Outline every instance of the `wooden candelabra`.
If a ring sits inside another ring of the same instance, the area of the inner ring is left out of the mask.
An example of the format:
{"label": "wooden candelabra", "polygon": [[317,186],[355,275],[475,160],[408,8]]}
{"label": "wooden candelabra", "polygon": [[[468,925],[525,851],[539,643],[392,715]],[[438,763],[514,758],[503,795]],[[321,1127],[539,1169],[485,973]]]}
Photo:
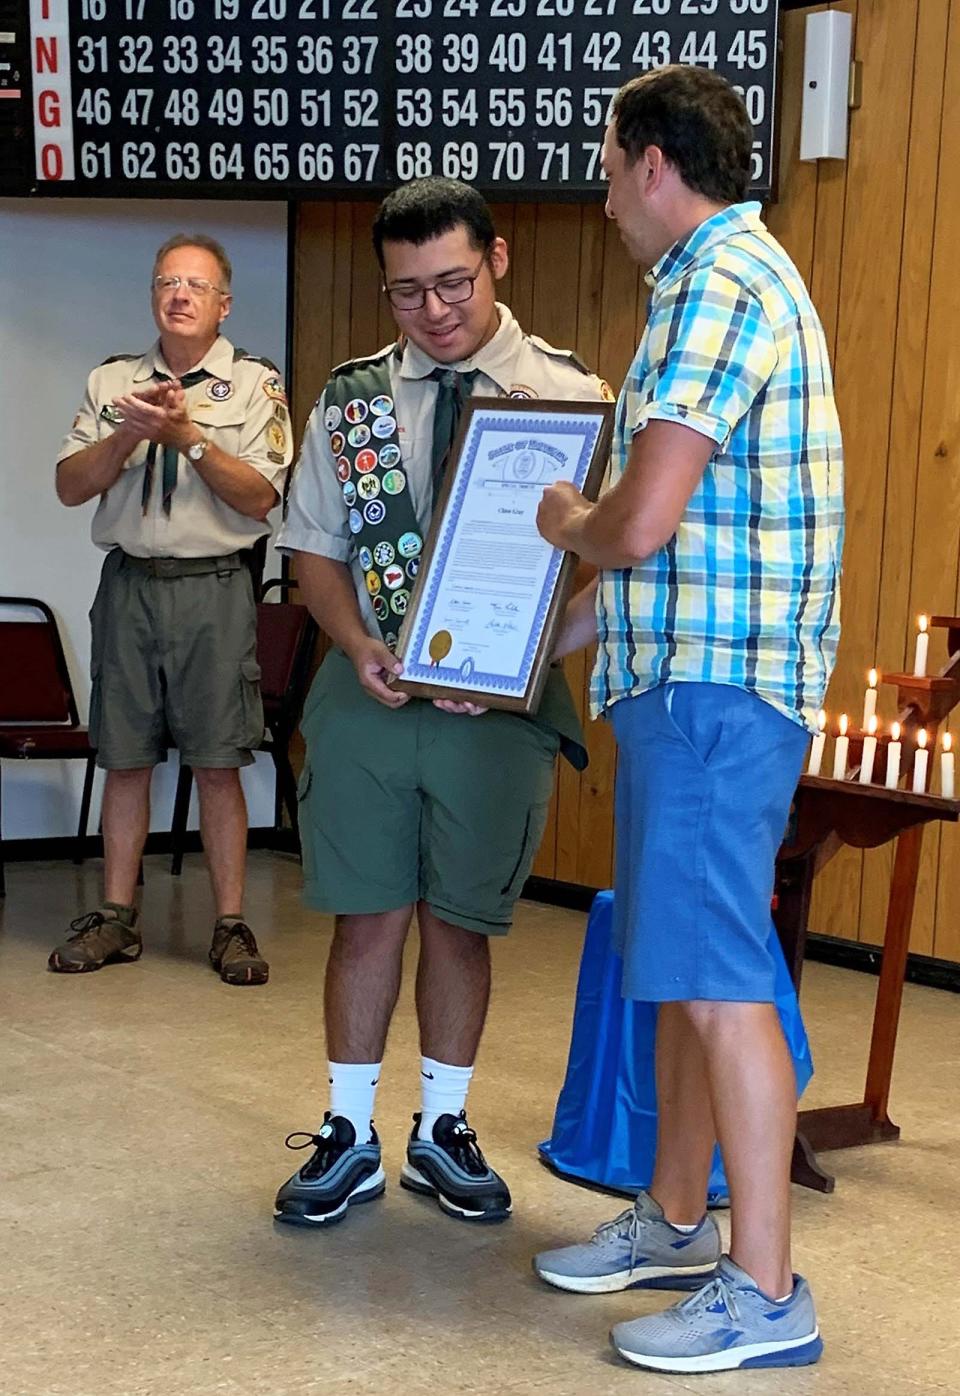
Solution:
{"label": "wooden candelabra", "polygon": [[[900,1131],[887,1112],[924,829],[927,822],[960,820],[960,801],[872,784],[860,785],[857,778],[864,733],[849,733],[852,768],[845,781],[803,775],[797,790],[790,828],[777,860],[775,922],[794,981],[799,992],[814,875],[843,845],[869,849],[897,839],[882,949],[881,967],[863,1100],[857,1103],[799,1111],[792,1175],[795,1182],[825,1192],[833,1191],[835,1180],[817,1160],[817,1151],[844,1148],[896,1139]],[[884,675],[883,683],[897,686],[904,768],[909,771],[920,729],[938,725],[960,701],[960,617],[933,616],[930,624],[948,630],[949,661],[938,676]],[[931,760],[927,779],[937,763]]]}

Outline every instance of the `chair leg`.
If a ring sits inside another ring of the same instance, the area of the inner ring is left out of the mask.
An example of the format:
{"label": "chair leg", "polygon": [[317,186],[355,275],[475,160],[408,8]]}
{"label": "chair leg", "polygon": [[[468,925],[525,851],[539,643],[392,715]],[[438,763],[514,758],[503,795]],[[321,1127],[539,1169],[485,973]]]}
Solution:
{"label": "chair leg", "polygon": [[2,833],[2,767],[0,767],[0,896],[5,896],[5,878]]}
{"label": "chair leg", "polygon": [[171,832],[172,857],[171,862],[171,875],[179,876],[182,870],[187,822],[193,779],[192,768],[181,762],[176,791]]}
{"label": "chair leg", "polygon": [[289,759],[286,747],[275,746],[273,750],[274,762],[277,774],[277,790],[285,805],[293,834],[296,850],[300,849],[297,791],[296,780]]}
{"label": "chair leg", "polygon": [[95,757],[91,754],[87,759],[85,771],[74,860],[75,866],[83,863],[85,856],[85,844],[95,770]]}

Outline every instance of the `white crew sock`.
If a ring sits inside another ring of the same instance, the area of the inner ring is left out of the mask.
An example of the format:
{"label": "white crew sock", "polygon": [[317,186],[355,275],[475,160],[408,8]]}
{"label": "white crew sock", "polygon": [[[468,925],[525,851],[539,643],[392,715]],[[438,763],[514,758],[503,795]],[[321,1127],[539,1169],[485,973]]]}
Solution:
{"label": "white crew sock", "polygon": [[329,1061],[330,1109],[332,1114],[346,1118],[353,1124],[358,1145],[366,1143],[371,1139],[371,1119],[373,1112],[376,1089],[380,1075],[382,1063],[369,1064],[340,1063]]}
{"label": "white crew sock", "polygon": [[440,1115],[448,1113],[457,1116],[465,1106],[466,1097],[474,1070],[473,1066],[464,1067],[446,1064],[422,1056],[421,1063],[421,1087],[422,1097],[421,1120],[417,1137],[422,1140],[432,1140],[433,1126]]}

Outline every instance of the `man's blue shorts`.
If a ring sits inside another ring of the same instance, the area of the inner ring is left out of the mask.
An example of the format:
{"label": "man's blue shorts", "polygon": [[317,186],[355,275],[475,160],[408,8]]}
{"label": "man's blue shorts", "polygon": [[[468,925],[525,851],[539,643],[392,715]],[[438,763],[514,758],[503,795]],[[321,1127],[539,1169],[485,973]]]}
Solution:
{"label": "man's blue shorts", "polygon": [[673,682],[616,703],[610,714],[619,749],[616,795],[616,865],[613,940],[624,961],[623,997],[651,1002],[700,1000],[774,1002],[775,967],[767,946],[776,852],[783,837],[809,738],[806,731],[753,694],[731,685]]}

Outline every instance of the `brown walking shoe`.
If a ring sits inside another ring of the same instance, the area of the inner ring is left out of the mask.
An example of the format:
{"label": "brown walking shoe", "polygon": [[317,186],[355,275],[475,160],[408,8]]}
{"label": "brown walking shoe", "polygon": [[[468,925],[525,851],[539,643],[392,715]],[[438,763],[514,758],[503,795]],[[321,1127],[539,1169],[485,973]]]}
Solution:
{"label": "brown walking shoe", "polygon": [[247,924],[239,918],[225,917],[217,920],[209,953],[210,962],[226,983],[240,985],[267,983],[270,967],[260,954],[254,934]]}
{"label": "brown walking shoe", "polygon": [[138,960],[142,952],[142,938],[136,927],[138,916],[136,909],[105,901],[99,909],[73,920],[70,924],[71,933],[64,942],[52,951],[48,960],[48,968],[54,972],[77,973],[96,971],[107,964]]}

